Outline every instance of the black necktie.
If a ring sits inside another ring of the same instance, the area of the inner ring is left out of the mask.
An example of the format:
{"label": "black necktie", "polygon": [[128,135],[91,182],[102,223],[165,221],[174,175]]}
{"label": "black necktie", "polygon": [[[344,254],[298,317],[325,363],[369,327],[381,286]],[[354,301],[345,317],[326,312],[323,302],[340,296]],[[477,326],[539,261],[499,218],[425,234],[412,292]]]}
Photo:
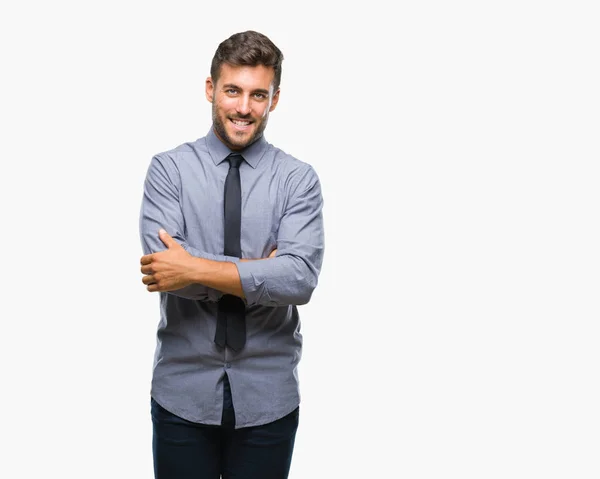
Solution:
{"label": "black necktie", "polygon": [[[236,153],[232,153],[227,158],[230,164],[229,171],[225,181],[224,202],[224,255],[241,258],[240,234],[241,230],[241,191],[239,167],[243,160],[242,156]],[[245,315],[245,304],[242,299],[234,295],[224,294],[219,302],[215,343],[221,347],[227,345],[237,352],[243,348],[246,338]]]}

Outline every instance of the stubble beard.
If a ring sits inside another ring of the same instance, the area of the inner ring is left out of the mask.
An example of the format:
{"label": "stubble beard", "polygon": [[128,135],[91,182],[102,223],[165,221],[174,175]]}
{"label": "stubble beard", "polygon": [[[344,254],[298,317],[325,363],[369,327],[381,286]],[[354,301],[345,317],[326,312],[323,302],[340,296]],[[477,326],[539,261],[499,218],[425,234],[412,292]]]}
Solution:
{"label": "stubble beard", "polygon": [[248,141],[240,141],[235,138],[233,138],[229,135],[221,118],[218,114],[216,105],[213,99],[212,108],[212,113],[213,127],[218,137],[231,149],[244,149],[252,144],[262,136],[267,124],[267,118],[264,118]]}

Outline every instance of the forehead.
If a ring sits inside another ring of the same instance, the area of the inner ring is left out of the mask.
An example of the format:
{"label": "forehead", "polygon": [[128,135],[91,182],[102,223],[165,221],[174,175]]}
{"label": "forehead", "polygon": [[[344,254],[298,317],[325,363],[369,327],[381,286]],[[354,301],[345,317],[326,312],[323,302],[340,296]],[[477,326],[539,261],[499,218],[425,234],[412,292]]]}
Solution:
{"label": "forehead", "polygon": [[219,77],[217,84],[218,86],[227,84],[228,85],[233,84],[245,90],[261,89],[270,90],[274,79],[274,68],[262,65],[252,66],[237,66],[226,64],[222,64]]}

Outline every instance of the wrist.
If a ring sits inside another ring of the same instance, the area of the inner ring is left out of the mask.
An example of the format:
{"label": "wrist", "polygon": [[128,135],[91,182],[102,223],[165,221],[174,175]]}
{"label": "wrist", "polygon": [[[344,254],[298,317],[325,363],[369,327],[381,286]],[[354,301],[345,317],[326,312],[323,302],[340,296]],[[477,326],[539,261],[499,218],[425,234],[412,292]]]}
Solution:
{"label": "wrist", "polygon": [[193,257],[191,263],[186,279],[191,283],[202,283],[202,279],[205,268],[205,263],[208,261],[203,258],[197,257]]}

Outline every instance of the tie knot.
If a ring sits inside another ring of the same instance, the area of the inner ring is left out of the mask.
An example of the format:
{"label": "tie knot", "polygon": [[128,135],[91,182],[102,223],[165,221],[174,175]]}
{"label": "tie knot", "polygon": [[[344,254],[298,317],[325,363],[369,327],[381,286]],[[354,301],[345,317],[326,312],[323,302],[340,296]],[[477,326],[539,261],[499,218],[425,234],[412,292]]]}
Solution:
{"label": "tie knot", "polygon": [[228,160],[230,164],[230,168],[239,168],[239,167],[241,163],[244,159],[239,153],[231,153],[226,159]]}

